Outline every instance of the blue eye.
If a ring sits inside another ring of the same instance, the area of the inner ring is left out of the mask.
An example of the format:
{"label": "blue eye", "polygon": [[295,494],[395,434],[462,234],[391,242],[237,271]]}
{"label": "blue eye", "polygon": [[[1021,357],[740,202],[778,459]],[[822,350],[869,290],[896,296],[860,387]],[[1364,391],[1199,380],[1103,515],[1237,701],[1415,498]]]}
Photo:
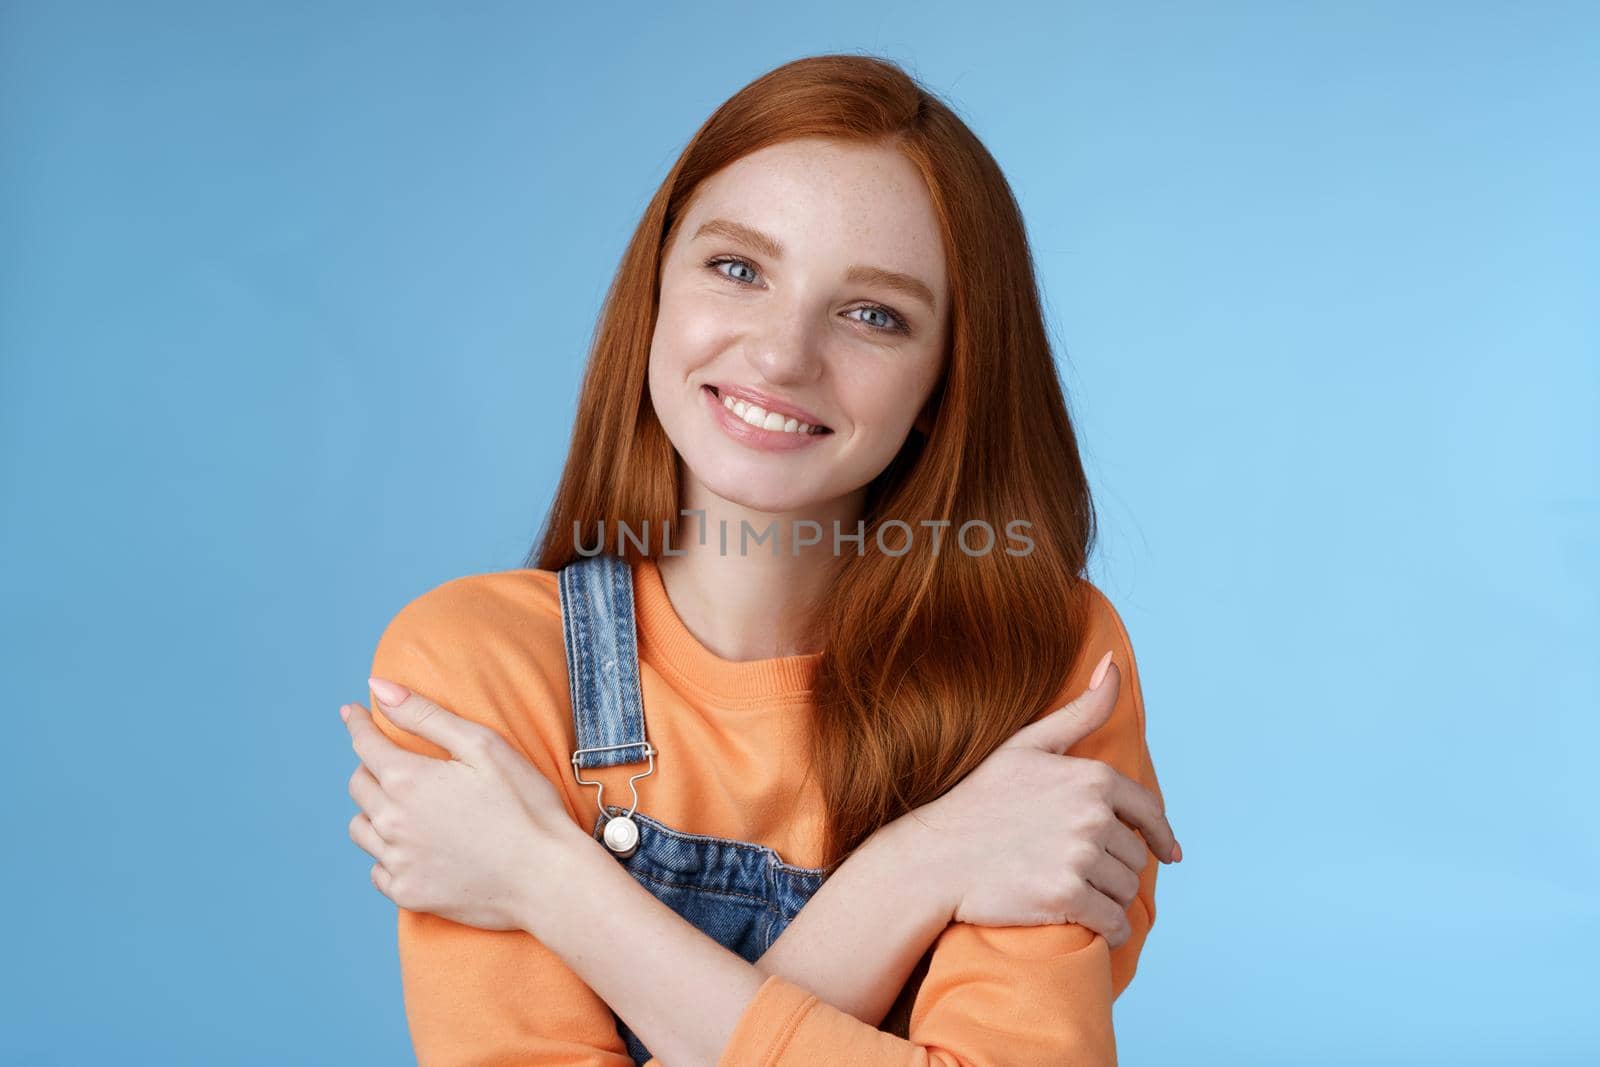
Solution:
{"label": "blue eye", "polygon": [[867,305],[853,310],[856,311],[871,312],[884,316],[887,321],[877,327],[895,332],[909,332],[903,321],[889,309],[876,305]]}
{"label": "blue eye", "polygon": [[[851,313],[863,311],[873,312],[884,317],[887,321],[881,324],[861,319],[856,319],[876,330],[893,333],[910,334],[909,326],[902,317],[892,310],[881,305],[869,304],[853,309]],[[705,266],[726,279],[747,285],[753,283],[749,280],[735,276],[720,269],[723,265],[730,264],[743,267],[755,274],[755,268],[746,260],[740,257],[728,256],[719,256],[706,261]]]}
{"label": "blue eye", "polygon": [[731,264],[744,267],[754,273],[754,269],[747,261],[734,257],[719,257],[708,261],[706,265],[725,277],[738,281],[742,280],[726,273],[717,268],[725,264]]}

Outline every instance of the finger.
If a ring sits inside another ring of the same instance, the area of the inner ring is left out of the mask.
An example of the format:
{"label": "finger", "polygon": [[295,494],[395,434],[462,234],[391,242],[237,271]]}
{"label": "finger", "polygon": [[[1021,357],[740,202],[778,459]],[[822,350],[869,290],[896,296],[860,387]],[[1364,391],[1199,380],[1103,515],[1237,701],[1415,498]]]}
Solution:
{"label": "finger", "polygon": [[1024,745],[1062,754],[1106,722],[1114,709],[1120,688],[1120,671],[1114,662],[1110,662],[1098,687],[1085,690],[1069,703],[1019,730],[1001,746]]}
{"label": "finger", "polygon": [[391,681],[374,677],[369,681],[375,701],[389,720],[402,729],[419,736],[446,750],[459,761],[473,766],[479,762],[477,755],[486,739],[487,728],[451,713],[425,697]]}
{"label": "finger", "polygon": [[379,730],[366,707],[358,703],[346,705],[350,712],[346,721],[353,749],[362,762],[380,782],[400,770],[415,770],[424,757],[408,751],[393,742]]}
{"label": "finger", "polygon": [[1165,862],[1174,862],[1176,858],[1176,839],[1159,799],[1151,790],[1119,772],[1113,779],[1110,801],[1118,816],[1128,822],[1142,833],[1152,852]]}
{"label": "finger", "polygon": [[392,877],[389,871],[380,863],[375,863],[371,869],[370,876],[372,883],[379,891],[392,900],[391,889]]}
{"label": "finger", "polygon": [[1117,818],[1108,832],[1108,839],[1105,843],[1105,850],[1125,866],[1137,874],[1143,871],[1151,856],[1151,852],[1142,836]]}
{"label": "finger", "polygon": [[1108,852],[1103,852],[1088,873],[1088,881],[1096,888],[1117,902],[1124,911],[1131,905],[1140,887],[1139,875]]}
{"label": "finger", "polygon": [[379,818],[388,809],[389,799],[379,783],[364,764],[357,767],[349,782],[349,794],[369,819]]}
{"label": "finger", "polygon": [[349,835],[352,841],[381,864],[386,845],[368,817],[364,812],[358,812],[349,822]]}
{"label": "finger", "polygon": [[1073,921],[1103,936],[1111,947],[1116,948],[1125,941],[1131,932],[1131,927],[1124,907],[1097,888],[1091,885],[1086,887],[1083,896],[1076,909],[1078,913]]}

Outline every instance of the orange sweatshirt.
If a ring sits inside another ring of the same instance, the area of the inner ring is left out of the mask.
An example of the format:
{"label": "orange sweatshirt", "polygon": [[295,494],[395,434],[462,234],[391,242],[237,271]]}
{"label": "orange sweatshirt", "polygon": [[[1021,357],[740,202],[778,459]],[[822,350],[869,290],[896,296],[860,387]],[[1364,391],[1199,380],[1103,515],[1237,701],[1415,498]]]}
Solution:
{"label": "orange sweatshirt", "polygon": [[[900,998],[909,1013],[892,1032],[867,1025],[776,974],[765,981],[741,1018],[719,1063],[726,1065],[952,1065],[1115,1064],[1111,1003],[1130,981],[1153,918],[1156,859],[1148,858],[1130,915],[1133,933],[1117,950],[1082,926],[987,927],[952,922],[937,940]],[[655,773],[638,781],[641,812],[683,831],[767,844],[791,865],[820,866],[822,804],[814,781],[801,784],[810,688],[820,654],[740,662],[721,659],[698,642],[673,609],[653,560],[633,569],[646,734],[658,751]],[[390,621],[375,652],[372,673],[413,689],[442,707],[496,730],[559,787],[573,821],[588,833],[597,815],[594,788],[576,783],[570,761],[574,740],[556,573],[521,569],[452,579],[411,601]],[[632,1066],[609,1008],[560,958],[527,932],[482,930],[399,908],[398,939],[405,1009],[420,1067]],[[1111,603],[1095,588],[1093,626],[1077,666],[1046,714],[1084,689],[1094,664],[1109,647],[1123,677],[1113,718],[1071,750],[1073,755],[1099,759],[1160,793],[1145,741],[1142,699],[1130,641]],[[628,804],[627,779],[642,768],[630,765],[584,771],[604,782],[607,802]],[[384,734],[414,752],[446,759],[444,751],[373,713]]]}

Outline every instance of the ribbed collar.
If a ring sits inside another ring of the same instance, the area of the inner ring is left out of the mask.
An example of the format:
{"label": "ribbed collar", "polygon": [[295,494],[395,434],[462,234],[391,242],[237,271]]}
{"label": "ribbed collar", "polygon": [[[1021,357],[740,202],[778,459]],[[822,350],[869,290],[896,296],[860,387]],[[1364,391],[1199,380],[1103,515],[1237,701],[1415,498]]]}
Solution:
{"label": "ribbed collar", "polygon": [[670,601],[655,560],[646,557],[634,565],[634,595],[641,657],[647,658],[659,670],[717,700],[745,705],[772,702],[792,703],[811,691],[822,652],[747,661],[726,660],[704,647],[686,627]]}

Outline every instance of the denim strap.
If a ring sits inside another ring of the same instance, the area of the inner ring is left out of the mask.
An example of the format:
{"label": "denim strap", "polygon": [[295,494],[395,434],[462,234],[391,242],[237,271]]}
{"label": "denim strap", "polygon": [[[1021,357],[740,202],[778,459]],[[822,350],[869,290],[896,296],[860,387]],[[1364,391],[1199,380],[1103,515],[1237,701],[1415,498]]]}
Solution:
{"label": "denim strap", "polygon": [[631,568],[625,559],[603,553],[575,560],[559,570],[558,583],[571,701],[577,744],[574,761],[579,768],[586,769],[644,762],[648,756],[639,674]]}

